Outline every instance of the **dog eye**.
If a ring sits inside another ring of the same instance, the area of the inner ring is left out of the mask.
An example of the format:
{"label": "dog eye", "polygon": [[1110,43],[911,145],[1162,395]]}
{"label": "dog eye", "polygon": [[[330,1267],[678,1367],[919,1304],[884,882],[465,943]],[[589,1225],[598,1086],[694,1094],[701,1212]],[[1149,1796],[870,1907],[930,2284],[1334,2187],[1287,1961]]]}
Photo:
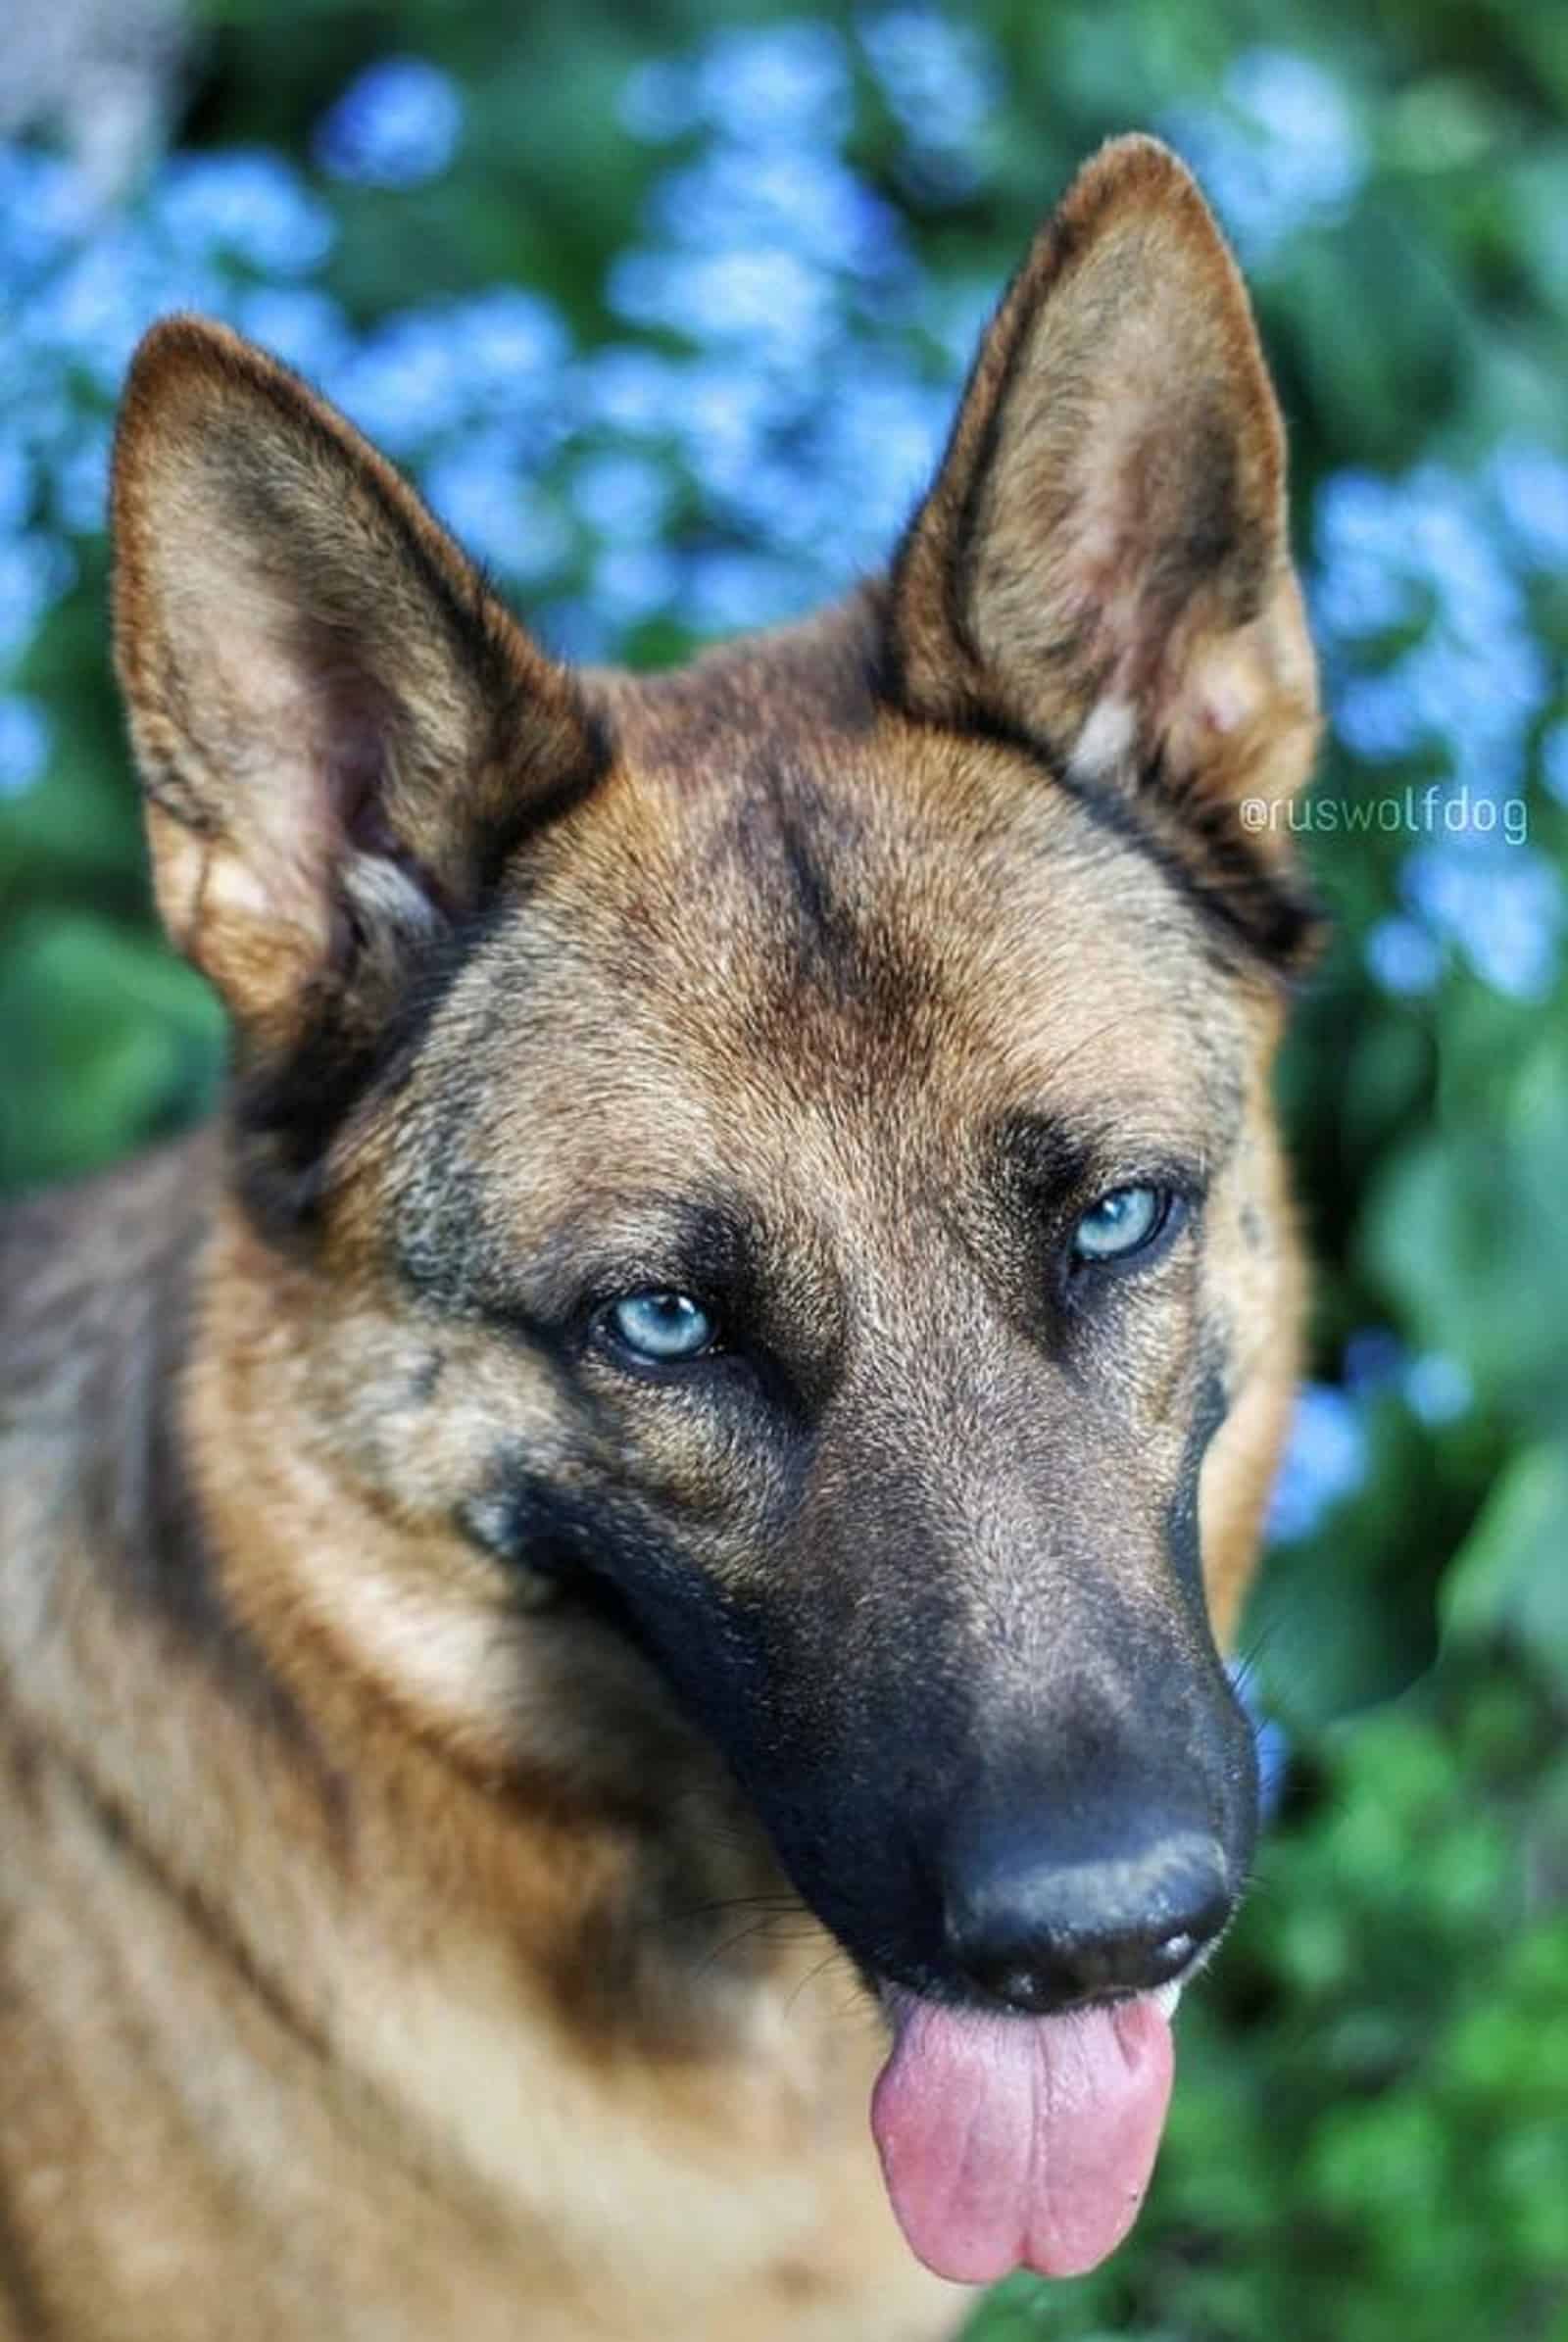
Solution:
{"label": "dog eye", "polygon": [[1128,1186],[1107,1193],[1080,1218],[1074,1231],[1071,1249],[1076,1261],[1090,1264],[1124,1260],[1150,1246],[1168,1223],[1174,1199],[1171,1191],[1150,1186]]}
{"label": "dog eye", "polygon": [[616,1342],[638,1360],[653,1364],[676,1363],[700,1356],[714,1347],[717,1330],[710,1314],[689,1294],[673,1290],[652,1289],[623,1295],[606,1309],[604,1321]]}

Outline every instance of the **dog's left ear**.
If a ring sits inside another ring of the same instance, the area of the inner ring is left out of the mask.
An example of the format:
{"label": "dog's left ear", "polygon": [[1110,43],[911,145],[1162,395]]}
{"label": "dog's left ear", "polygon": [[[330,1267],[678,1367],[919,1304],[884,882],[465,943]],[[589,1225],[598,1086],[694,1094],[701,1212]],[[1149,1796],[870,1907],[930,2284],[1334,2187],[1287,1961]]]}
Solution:
{"label": "dog's left ear", "polygon": [[[1167,810],[1196,813],[1211,832],[1244,796],[1282,801],[1306,777],[1316,731],[1314,666],[1287,544],[1282,428],[1242,279],[1190,174],[1167,149],[1146,137],[1111,142],[1082,171],[1036,242],[983,340],[939,476],[906,537],[893,576],[889,646],[895,690],[913,713],[968,727],[980,722],[1024,736],[1083,782],[1157,793]],[[1284,858],[1289,841],[1264,819],[1254,843],[1266,859]]]}

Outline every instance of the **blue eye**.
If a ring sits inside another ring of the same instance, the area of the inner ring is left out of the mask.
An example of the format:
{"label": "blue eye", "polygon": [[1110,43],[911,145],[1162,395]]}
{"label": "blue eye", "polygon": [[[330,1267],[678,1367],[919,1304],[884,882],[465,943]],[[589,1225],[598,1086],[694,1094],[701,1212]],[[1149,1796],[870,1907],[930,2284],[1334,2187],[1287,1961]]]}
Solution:
{"label": "blue eye", "polygon": [[1072,1248],[1076,1260],[1090,1263],[1120,1260],[1146,1248],[1159,1233],[1168,1219],[1173,1199],[1169,1191],[1153,1187],[1130,1186],[1109,1192],[1081,1217],[1073,1234]]}
{"label": "blue eye", "polygon": [[702,1355],[713,1345],[717,1332],[711,1317],[692,1296],[676,1291],[652,1289],[624,1295],[608,1308],[605,1320],[617,1342],[638,1359],[655,1364],[676,1363]]}

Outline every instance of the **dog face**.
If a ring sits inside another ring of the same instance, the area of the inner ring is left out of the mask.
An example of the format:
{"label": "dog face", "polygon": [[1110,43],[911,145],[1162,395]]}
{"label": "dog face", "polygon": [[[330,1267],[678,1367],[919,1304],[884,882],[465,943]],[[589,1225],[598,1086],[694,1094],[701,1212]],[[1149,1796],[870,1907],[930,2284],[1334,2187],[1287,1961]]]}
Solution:
{"label": "dog face", "polygon": [[[231,1246],[260,1297],[222,1364],[237,1408],[309,1456],[315,1498],[279,1480],[298,1526],[267,1562],[277,1602],[460,1756],[498,1773],[540,1749],[537,1651],[612,1647],[720,1752],[798,1890],[869,1975],[927,1998],[1043,2013],[1151,1988],[1187,1969],[1239,1894],[1255,1824],[1251,1744],[1213,1646],[1249,1564],[1292,1375],[1298,1276],[1266,1095],[1283,987],[1306,934],[1273,828],[1246,837],[1239,799],[1280,800],[1303,778],[1314,727],[1311,666],[1285,547],[1279,428],[1242,290],[1191,181],[1159,148],[1127,140],[1092,164],[1039,240],[984,341],[944,464],[886,579],[816,623],[655,679],[568,675],[534,649],[387,466],[295,380],[217,327],[174,321],[149,337],[129,386],[117,461],[118,636],[166,922],[234,1015]],[[589,1781],[609,1764],[583,1701],[549,1761]],[[345,1524],[377,1521],[371,1560]]]}

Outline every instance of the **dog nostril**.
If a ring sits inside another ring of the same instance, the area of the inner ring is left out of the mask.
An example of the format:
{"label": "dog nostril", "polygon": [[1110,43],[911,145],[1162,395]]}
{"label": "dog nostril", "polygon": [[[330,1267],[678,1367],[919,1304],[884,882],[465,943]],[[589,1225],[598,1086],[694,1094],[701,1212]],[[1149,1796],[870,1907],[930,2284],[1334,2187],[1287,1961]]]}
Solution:
{"label": "dog nostril", "polygon": [[1020,1847],[983,1845],[956,1866],[946,1898],[946,1939],[955,1967],[992,2002],[1040,2016],[1104,1997],[1155,1989],[1175,1978],[1222,1927],[1231,1908],[1221,1850],[1212,1840],[1186,1835],[1138,1859],[1061,1866],[1019,1861]]}

